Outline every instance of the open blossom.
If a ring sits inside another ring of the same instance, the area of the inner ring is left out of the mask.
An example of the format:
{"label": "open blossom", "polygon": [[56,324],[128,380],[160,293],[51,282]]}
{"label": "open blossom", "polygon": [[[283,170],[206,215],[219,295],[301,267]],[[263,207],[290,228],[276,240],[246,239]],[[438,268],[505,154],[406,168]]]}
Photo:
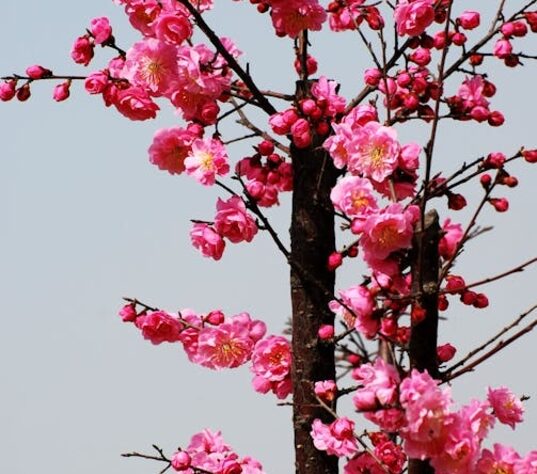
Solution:
{"label": "open blossom", "polygon": [[220,140],[209,138],[207,139],[196,139],[192,144],[191,151],[185,160],[185,165],[187,174],[191,175],[203,185],[214,185],[217,175],[224,175],[229,172],[228,157],[224,146]]}
{"label": "open blossom", "polygon": [[143,338],[149,340],[155,345],[164,342],[175,342],[179,341],[179,337],[183,326],[176,315],[174,316],[164,311],[151,311],[140,315],[135,319],[135,324],[142,332]]}
{"label": "open blossom", "polygon": [[514,465],[513,474],[533,474],[537,473],[537,450],[534,450],[530,452],[523,458],[517,460]]}
{"label": "open blossom", "polygon": [[176,47],[152,38],[148,38],[134,44],[127,52],[126,59],[122,72],[122,76],[133,84],[141,87],[145,89],[152,95],[158,97],[166,94],[172,90],[177,80],[178,73],[177,62],[177,51]]}
{"label": "open blossom", "polygon": [[291,366],[291,355],[290,344],[288,340],[281,336],[270,336],[257,342],[254,349],[252,359],[252,370],[256,376],[260,376],[270,381],[279,381],[283,380],[290,374]]}
{"label": "open blossom", "polygon": [[352,456],[358,451],[356,439],[354,435],[354,422],[346,417],[342,417],[337,419],[329,425],[324,424],[321,420],[317,419],[313,421],[311,434],[315,447],[320,450],[325,451],[330,455],[343,456]]}
{"label": "open blossom", "polygon": [[155,164],[160,169],[168,171],[171,174],[181,174],[185,169],[184,160],[190,152],[192,143],[197,137],[191,130],[178,127],[171,128],[158,130],[154,135],[153,142],[148,151],[151,163]]}
{"label": "open blossom", "polygon": [[172,13],[168,14],[163,14],[158,17],[154,25],[154,28],[157,39],[171,45],[179,45],[192,36],[192,26],[187,16],[179,13]]}
{"label": "open blossom", "polygon": [[87,66],[93,57],[94,55],[94,47],[87,35],[80,37],[76,39],[71,51],[71,57],[75,63],[80,64]]}
{"label": "open blossom", "polygon": [[461,224],[452,223],[449,218],[443,222],[442,230],[444,234],[441,239],[439,243],[439,253],[444,259],[448,259],[453,257],[462,238],[464,232],[463,231]]}
{"label": "open blossom", "polygon": [[[357,285],[339,292],[340,298],[345,306],[334,300],[329,303],[329,307],[334,313],[343,318],[348,327],[354,327],[368,338],[373,338],[380,327],[380,323],[378,319],[374,318],[373,312],[374,308],[374,300],[370,292],[367,287]],[[352,313],[348,310],[352,310]]]}
{"label": "open blossom", "polygon": [[393,252],[402,249],[410,248],[413,234],[413,226],[419,216],[419,209],[415,206],[409,206],[406,210],[399,204],[393,204],[379,212],[368,216],[363,225],[360,242],[366,262],[375,267],[376,263],[385,259]]}
{"label": "open blossom", "polygon": [[466,78],[458,89],[457,96],[463,100],[463,106],[468,109],[471,109],[475,107],[482,107],[488,109],[489,101],[485,98],[484,93],[485,83],[482,75],[475,75],[470,78]]}
{"label": "open blossom", "polygon": [[283,1],[272,1],[272,8],[271,12],[272,22],[278,36],[288,36],[295,39],[301,31],[306,29],[314,31],[319,31],[326,20],[327,16],[324,9],[317,0],[287,0]]}
{"label": "open blossom", "polygon": [[352,377],[362,386],[356,392],[353,398],[353,402],[357,410],[363,411],[374,410],[379,405],[386,405],[393,404],[397,399],[397,389],[399,381],[399,376],[397,371],[393,365],[386,363],[382,358],[377,358],[374,364],[364,364],[353,370]]}
{"label": "open blossom", "polygon": [[219,234],[211,227],[207,224],[203,223],[195,223],[190,232],[191,241],[194,247],[200,250],[203,256],[212,258],[215,260],[219,260],[222,256],[225,246],[225,242]]}
{"label": "open blossom", "polygon": [[406,426],[400,434],[405,442],[405,451],[411,457],[422,459],[439,455],[443,451],[446,440],[454,420],[448,411],[451,403],[451,397],[448,389],[441,390],[427,372],[421,373],[414,369],[409,377],[405,378],[400,385],[400,401],[405,412]]}
{"label": "open blossom", "polygon": [[337,89],[337,85],[336,81],[328,80],[325,76],[321,76],[314,84],[311,89],[311,93],[316,100],[318,105],[321,105],[323,109],[324,115],[333,116],[344,111],[345,107],[345,99],[337,94],[336,89]]}
{"label": "open blossom", "polygon": [[524,408],[519,398],[515,395],[506,387],[500,387],[496,389],[488,388],[488,400],[493,410],[495,416],[500,422],[508,425],[514,429],[516,424],[523,420],[522,416],[524,411]]}
{"label": "open blossom", "polygon": [[413,36],[417,36],[424,32],[427,27],[431,25],[434,20],[434,0],[416,0],[412,1],[406,0],[400,0],[397,4],[395,11],[395,19],[398,34],[402,36],[406,35]]}
{"label": "open blossom", "polygon": [[362,127],[353,130],[352,139],[348,147],[349,154],[348,161],[348,165],[349,171],[353,174],[360,174],[366,177],[371,178],[378,182],[382,181],[394,172],[397,166],[400,147],[395,129],[384,126],[377,122],[368,122]]}
{"label": "open blossom", "polygon": [[476,474],[516,474],[514,470],[515,462],[521,458],[514,449],[497,443],[493,445],[494,452],[487,449],[483,450],[476,466]]}
{"label": "open blossom", "polygon": [[158,105],[154,103],[145,90],[140,87],[127,87],[129,88],[118,90],[113,98],[115,102],[113,102],[117,109],[121,114],[134,121],[141,121],[155,118],[156,114],[159,109]]}
{"label": "open blossom", "polygon": [[222,236],[228,238],[231,242],[236,243],[244,241],[250,242],[258,231],[257,226],[254,219],[246,212],[246,207],[243,200],[238,196],[233,196],[226,201],[224,201],[219,198],[217,204],[217,212],[214,223],[217,232]]}
{"label": "open blossom", "polygon": [[333,204],[336,209],[342,212],[347,216],[352,218],[366,215],[370,211],[377,209],[377,204],[376,199],[373,193],[373,188],[370,181],[366,179],[353,176],[346,176],[340,180],[332,190],[330,196]]}

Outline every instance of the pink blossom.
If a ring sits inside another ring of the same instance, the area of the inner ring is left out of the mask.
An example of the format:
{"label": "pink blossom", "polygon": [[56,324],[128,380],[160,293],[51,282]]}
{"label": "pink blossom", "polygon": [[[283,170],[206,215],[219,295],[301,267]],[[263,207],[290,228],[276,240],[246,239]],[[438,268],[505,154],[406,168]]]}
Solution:
{"label": "pink blossom", "polygon": [[397,166],[398,158],[400,147],[395,129],[384,126],[377,122],[369,122],[362,127],[353,130],[352,140],[348,146],[348,165],[349,171],[353,174],[361,174],[365,177],[368,177],[380,182],[393,173]]}
{"label": "pink blossom", "polygon": [[500,387],[496,389],[488,388],[488,400],[493,410],[495,416],[501,423],[509,425],[513,429],[515,428],[515,424],[523,421],[523,416],[524,408],[520,399],[513,394],[507,387]]}
{"label": "pink blossom", "polygon": [[75,63],[80,64],[87,66],[93,57],[94,53],[94,49],[93,45],[87,35],[80,37],[76,39],[71,51],[71,56]]}
{"label": "pink blossom", "polygon": [[271,382],[284,380],[290,374],[291,366],[291,357],[290,344],[288,340],[281,336],[270,336],[257,342],[254,348],[252,358],[252,370],[256,376],[262,377]]}
{"label": "pink blossom", "polygon": [[177,51],[176,47],[155,39],[149,38],[136,43],[127,51],[125,64],[122,72],[122,76],[133,84],[141,87],[145,89],[152,95],[158,97],[166,94],[172,91],[178,78],[177,57]]}
{"label": "pink blossom", "polygon": [[183,326],[177,317],[170,314],[164,311],[152,311],[140,315],[136,318],[135,323],[136,327],[141,330],[144,338],[151,341],[151,343],[156,345],[165,342],[175,342],[179,341],[179,336]]}
{"label": "pink blossom", "polygon": [[353,176],[348,176],[341,179],[331,191],[330,197],[335,208],[351,218],[356,217],[364,217],[370,212],[377,209],[377,203],[373,192],[373,188],[369,180]]}
{"label": "pink blossom", "polygon": [[412,1],[406,0],[400,0],[397,4],[395,11],[395,21],[397,25],[397,33],[402,36],[406,35],[413,36],[417,36],[424,32],[427,27],[432,24],[434,17],[434,0],[416,0]]}
{"label": "pink blossom", "polygon": [[121,114],[134,121],[141,121],[155,118],[159,107],[151,99],[144,89],[137,87],[129,87],[118,91],[114,99],[114,105]]}
{"label": "pink blossom", "polygon": [[134,322],[136,319],[138,315],[135,310],[135,306],[133,303],[129,303],[122,307],[118,314],[122,318],[123,322]]}
{"label": "pink blossom", "polygon": [[314,393],[320,398],[326,402],[330,402],[334,400],[337,393],[337,386],[335,380],[327,380],[315,382],[314,389]]}
{"label": "pink blossom", "polygon": [[516,474],[514,470],[514,464],[521,458],[512,448],[496,443],[494,443],[493,452],[487,449],[483,450],[476,466],[476,474]]}
{"label": "pink blossom", "polygon": [[[376,334],[380,326],[380,321],[373,316],[374,300],[370,292],[367,287],[358,285],[339,292],[340,298],[345,306],[334,300],[329,303],[330,309],[339,316],[343,318],[349,327],[354,326],[357,330],[361,332],[368,338],[373,338]],[[352,314],[347,308],[352,309]]]}
{"label": "pink blossom", "polygon": [[324,424],[319,418],[313,421],[311,434],[315,447],[320,450],[325,451],[330,455],[343,456],[352,456],[358,451],[357,442],[354,433],[354,422],[346,417],[340,417],[329,425]]}
{"label": "pink blossom", "polygon": [[53,74],[50,70],[39,65],[34,65],[29,67],[28,67],[25,72],[26,72],[27,76],[31,78],[36,80],[44,78],[49,77]]}
{"label": "pink blossom", "polygon": [[448,343],[445,344],[437,347],[437,356],[438,360],[442,363],[446,362],[450,360],[454,357],[456,352],[456,348],[452,345]]}
{"label": "pink blossom", "polygon": [[402,430],[401,435],[405,442],[405,451],[411,457],[423,459],[441,454],[454,421],[448,410],[451,403],[450,393],[448,389],[441,390],[427,372],[421,373],[414,369],[410,376],[403,380],[400,386],[400,402],[405,411],[407,426]]}
{"label": "pink blossom", "polygon": [[399,431],[406,425],[404,412],[398,408],[388,408],[384,409],[378,409],[374,411],[364,413],[364,417],[368,420],[377,425],[383,430],[390,433],[394,433]]}
{"label": "pink blossom", "polygon": [[387,258],[391,253],[401,249],[410,248],[413,234],[413,226],[419,216],[419,210],[414,206],[405,209],[399,204],[391,204],[380,212],[375,214],[368,216],[363,225],[363,232],[360,240],[360,244],[364,253],[364,258],[368,264],[374,267],[378,262]]}
{"label": "pink blossom", "polygon": [[70,94],[70,90],[69,90],[71,82],[69,80],[55,86],[53,93],[53,99],[58,102],[64,101],[68,98]]}
{"label": "pink blossom", "polygon": [[193,246],[201,251],[203,256],[212,258],[215,260],[219,260],[222,256],[225,246],[225,242],[219,234],[211,227],[207,224],[203,223],[195,223],[190,232],[190,236]]}
{"label": "pink blossom", "polygon": [[111,38],[112,34],[112,29],[110,25],[109,21],[107,17],[101,17],[99,18],[95,18],[91,20],[89,29],[94,39],[95,44],[103,44]]}
{"label": "pink blossom", "polygon": [[98,94],[103,93],[109,81],[109,78],[107,73],[103,71],[99,71],[92,73],[85,79],[84,84],[86,91],[90,94]]}
{"label": "pink blossom", "polygon": [[480,106],[488,109],[489,102],[488,102],[483,94],[485,83],[483,77],[479,75],[475,75],[470,78],[466,78],[458,90],[457,94],[463,101],[464,107],[469,109]]}
{"label": "pink blossom", "polygon": [[323,324],[319,327],[318,332],[318,336],[321,340],[326,341],[331,339],[334,337],[335,331],[334,326],[330,324]]}
{"label": "pink blossom", "polygon": [[217,139],[210,138],[208,139],[196,139],[192,144],[191,151],[184,162],[187,174],[191,175],[203,185],[214,185],[217,175],[223,176],[229,172],[228,157],[225,148],[221,141]]}
{"label": "pink blossom", "polygon": [[312,141],[312,136],[309,123],[305,118],[300,118],[291,126],[290,131],[292,135],[293,142],[297,148],[303,149],[309,147]]}
{"label": "pink blossom", "polygon": [[537,450],[529,452],[524,458],[519,459],[515,462],[514,467],[513,474],[537,474]]}
{"label": "pink blossom", "polygon": [[321,76],[314,84],[311,89],[312,96],[317,100],[317,104],[322,107],[325,116],[333,116],[344,111],[345,107],[345,99],[337,94],[336,89],[337,89],[337,85],[336,81],[328,80],[325,76]]}
{"label": "pink blossom", "polygon": [[444,234],[441,239],[439,243],[439,253],[444,259],[448,259],[454,256],[463,235],[463,230],[461,224],[453,224],[449,218],[443,222],[442,230]]}
{"label": "pink blossom", "polygon": [[129,0],[125,10],[129,18],[129,20],[132,26],[146,36],[153,36],[153,30],[152,26],[155,19],[157,18],[161,11],[161,6],[159,0]]}
{"label": "pink blossom", "polygon": [[157,39],[166,43],[173,45],[179,45],[192,36],[192,26],[187,16],[179,13],[171,13],[169,14],[163,14],[158,17],[154,25],[154,28]]}
{"label": "pink blossom", "polygon": [[204,327],[200,332],[198,339],[198,353],[201,365],[214,369],[229,368],[234,368],[244,364],[251,358],[254,342],[250,337],[248,325],[234,320],[230,322],[225,322],[215,327]]}
{"label": "pink blossom", "polygon": [[172,456],[171,460],[171,464],[172,468],[176,471],[184,471],[190,468],[191,464],[191,456],[185,451],[178,451]]}
{"label": "pink blossom", "polygon": [[500,59],[504,59],[511,55],[513,50],[511,42],[508,39],[504,38],[502,39],[498,39],[495,44],[493,50],[493,54]]}
{"label": "pink blossom", "polygon": [[[344,467],[344,474],[386,474],[385,467],[380,465],[378,461],[368,452],[364,451],[365,452],[361,452],[350,460]],[[400,471],[392,471],[398,474]],[[392,473],[391,469],[389,472]]]}
{"label": "pink blossom", "polygon": [[185,169],[184,160],[190,152],[192,143],[198,137],[188,129],[176,127],[165,129],[160,129],[155,133],[152,144],[148,150],[149,154],[150,162],[162,170],[166,170],[171,174],[181,174]]}
{"label": "pink blossom", "polygon": [[331,30],[336,32],[349,30],[353,30],[362,22],[364,10],[361,7],[365,0],[350,0],[342,4],[336,4],[338,8],[333,8],[329,9],[330,13],[329,19],[329,23]]}
{"label": "pink blossom", "polygon": [[278,36],[288,36],[295,39],[301,31],[306,29],[314,31],[319,31],[326,20],[327,15],[324,9],[317,0],[288,0],[284,1],[273,2],[271,12],[272,22]]}
{"label": "pink blossom", "polygon": [[218,198],[217,207],[217,212],[214,223],[216,231],[222,236],[228,238],[231,242],[236,243],[244,241],[250,242],[258,231],[257,226],[254,219],[246,212],[246,207],[243,200],[238,196],[232,196],[226,202]]}
{"label": "pink blossom", "polygon": [[390,405],[397,401],[397,391],[399,380],[399,376],[396,369],[381,358],[377,358],[374,364],[364,364],[353,370],[352,377],[362,386],[356,392],[353,398],[353,402],[357,410],[362,411],[374,410],[379,405]]}

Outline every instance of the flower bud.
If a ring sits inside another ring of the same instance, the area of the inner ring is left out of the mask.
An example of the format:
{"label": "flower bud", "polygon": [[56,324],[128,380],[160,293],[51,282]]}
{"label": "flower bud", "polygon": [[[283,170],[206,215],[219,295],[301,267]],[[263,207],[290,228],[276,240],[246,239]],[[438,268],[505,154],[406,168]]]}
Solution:
{"label": "flower bud", "polygon": [[342,254],[338,252],[332,252],[328,258],[327,267],[329,271],[334,271],[340,266],[341,266],[343,259]]}
{"label": "flower bud", "polygon": [[65,100],[69,97],[70,93],[70,87],[71,81],[69,80],[55,86],[53,93],[53,99],[58,102],[64,101]]}
{"label": "flower bud", "polygon": [[27,76],[35,80],[42,79],[48,77],[49,77],[53,74],[50,70],[43,67],[39,65],[34,65],[27,68],[26,71]]}
{"label": "flower bud", "polygon": [[446,344],[437,347],[437,356],[438,360],[442,363],[447,362],[453,358],[456,352],[456,348],[447,342]]}
{"label": "flower bud", "polygon": [[332,325],[324,324],[319,327],[318,333],[318,337],[322,340],[324,341],[329,340],[333,338],[335,333],[334,326]]}

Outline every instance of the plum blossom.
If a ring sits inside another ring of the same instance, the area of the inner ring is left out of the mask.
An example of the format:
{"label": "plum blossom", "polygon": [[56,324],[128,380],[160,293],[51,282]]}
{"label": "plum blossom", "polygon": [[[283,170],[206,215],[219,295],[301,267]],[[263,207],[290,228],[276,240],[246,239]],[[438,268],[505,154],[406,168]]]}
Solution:
{"label": "plum blossom", "polygon": [[461,224],[452,223],[449,218],[443,222],[442,230],[444,234],[441,239],[439,243],[439,253],[444,259],[448,259],[454,256],[460,242],[464,233]]}
{"label": "plum blossom", "polygon": [[184,160],[190,152],[192,143],[198,136],[190,130],[179,127],[173,127],[171,128],[158,130],[154,135],[153,142],[148,151],[151,163],[156,165],[160,169],[168,171],[171,174],[181,174],[185,169]]}
{"label": "plum blossom", "polygon": [[153,102],[151,98],[143,88],[139,87],[127,87],[129,88],[117,90],[117,92],[113,97],[113,103],[118,111],[123,115],[133,121],[141,121],[155,118],[156,114],[159,109],[158,105]]}
{"label": "plum blossom", "polygon": [[399,376],[394,366],[387,363],[382,358],[377,358],[374,364],[364,364],[353,370],[352,377],[362,386],[356,392],[353,398],[353,402],[357,410],[362,411],[366,411],[373,410],[380,405],[389,405],[397,402],[397,389],[399,381]]}
{"label": "plum blossom", "polygon": [[[373,338],[380,327],[380,322],[374,318],[373,312],[374,308],[374,299],[367,287],[358,285],[339,292],[340,299],[344,305],[335,300],[331,301],[329,305],[330,310],[343,319],[349,327],[354,327],[368,338]],[[349,310],[352,310],[352,314]]]}
{"label": "plum blossom", "polygon": [[337,419],[329,425],[324,424],[321,420],[317,419],[313,421],[311,434],[315,447],[320,450],[325,451],[330,455],[343,456],[352,456],[358,451],[357,442],[354,433],[354,422],[346,417],[342,417]]}
{"label": "plum blossom", "polygon": [[99,17],[91,20],[90,25],[90,31],[93,37],[95,44],[102,44],[109,40],[112,35],[112,29],[110,25],[109,21],[107,17]]}
{"label": "plum blossom", "polygon": [[212,258],[215,260],[219,260],[222,256],[225,246],[225,242],[222,238],[212,227],[205,223],[195,223],[190,231],[190,235],[193,246],[201,251],[203,256]]}
{"label": "plum blossom", "polygon": [[175,342],[179,341],[180,333],[183,326],[179,320],[179,318],[164,311],[151,311],[140,315],[136,318],[134,322],[137,328],[141,330],[144,338],[148,340],[153,344],[157,345],[163,342]]}
{"label": "plum blossom", "polygon": [[254,219],[246,212],[246,207],[243,200],[238,196],[233,196],[226,201],[224,201],[219,198],[217,204],[217,212],[214,223],[216,231],[222,236],[234,243],[238,243],[243,241],[250,242],[256,234],[258,229]]}
{"label": "plum blossom", "polygon": [[272,7],[271,14],[272,22],[278,36],[288,36],[295,39],[301,31],[305,29],[316,31],[321,30],[323,24],[326,20],[327,16],[324,9],[317,0],[271,0]]}
{"label": "plum blossom", "polygon": [[496,474],[500,473],[505,474],[515,474],[514,467],[515,463],[521,458],[516,451],[511,448],[498,443],[495,443],[493,447],[494,452],[487,449],[483,450],[476,466],[476,474]]}
{"label": "plum blossom", "polygon": [[373,188],[369,180],[355,176],[346,176],[340,180],[332,190],[330,196],[335,209],[340,211],[350,218],[357,217],[361,217],[378,208],[376,199],[373,193]]}
{"label": "plum blossom", "polygon": [[501,423],[509,425],[513,429],[515,428],[515,424],[523,421],[524,408],[519,398],[515,395],[506,387],[500,387],[496,389],[488,388],[488,400],[493,410],[495,416]]}
{"label": "plum blossom", "polygon": [[228,157],[224,146],[220,140],[212,138],[207,139],[197,139],[193,141],[191,150],[184,162],[187,174],[191,175],[203,185],[214,185],[217,175],[224,175],[229,172]]}
{"label": "plum blossom", "polygon": [[286,398],[292,389],[291,376],[290,377],[291,365],[291,349],[289,341],[285,338],[281,336],[270,336],[258,341],[253,349],[251,370],[254,374],[254,378],[252,382],[254,388],[257,392],[264,393],[271,391],[280,399]]}
{"label": "plum blossom", "polygon": [[402,36],[406,35],[413,36],[417,36],[424,32],[427,27],[431,25],[434,20],[435,13],[434,10],[434,0],[400,0],[397,4],[395,11],[395,19],[398,34]]}

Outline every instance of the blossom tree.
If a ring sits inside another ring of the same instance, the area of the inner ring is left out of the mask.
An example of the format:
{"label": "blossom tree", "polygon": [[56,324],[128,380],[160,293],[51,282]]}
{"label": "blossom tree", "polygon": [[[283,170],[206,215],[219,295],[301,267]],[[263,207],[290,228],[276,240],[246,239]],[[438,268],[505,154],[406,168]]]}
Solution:
{"label": "blossom tree", "polygon": [[[482,286],[521,271],[537,261],[535,256],[493,275],[469,282],[454,267],[469,243],[492,229],[479,225],[484,211],[507,212],[510,204],[503,192],[519,184],[509,167],[515,162],[536,163],[537,150],[515,142],[507,152],[484,148],[480,157],[457,159],[453,170],[436,170],[437,144],[443,123],[451,121],[463,129],[473,122],[494,130],[504,124],[504,115],[494,107],[496,88],[492,71],[498,65],[511,68],[514,82],[523,64],[537,57],[521,38],[537,32],[537,0],[522,2],[499,0],[493,16],[485,23],[479,10],[470,10],[452,0],[401,0],[395,1],[337,0],[324,5],[317,0],[251,0],[252,6],[272,24],[278,45],[293,50],[296,79],[289,92],[262,89],[242,54],[244,46],[218,34],[216,15],[230,12],[239,5],[214,5],[211,0],[116,0],[140,38],[132,45],[121,45],[107,17],[95,17],[72,45],[72,61],[89,68],[96,53],[113,52],[106,68],[80,75],[62,74],[40,65],[29,66],[24,73],[2,77],[0,100],[28,100],[37,81],[53,81],[53,100],[67,101],[73,81],[82,81],[88,94],[102,97],[103,103],[134,122],[153,119],[164,106],[177,111],[183,122],[157,131],[148,149],[149,161],[165,172],[196,180],[203,187],[217,187],[221,192],[210,219],[193,219],[190,239],[203,257],[219,261],[230,245],[252,242],[261,231],[269,235],[279,256],[289,264],[292,313],[290,328],[280,335],[268,334],[265,323],[245,312],[230,316],[217,309],[204,313],[188,309],[162,310],[140,297],[129,297],[118,314],[152,344],[180,344],[191,362],[216,371],[249,366],[254,390],[292,405],[297,474],[330,474],[339,472],[340,458],[344,473],[537,473],[537,451],[523,454],[504,444],[487,445],[487,437],[496,423],[514,427],[523,420],[523,398],[500,384],[459,408],[453,404],[449,385],[534,329],[533,305],[466,355],[456,356],[456,342],[439,344],[439,322],[457,302],[480,311],[490,305]],[[167,470],[192,474],[262,474],[264,469],[254,458],[239,456],[217,432],[208,429],[193,435],[189,443],[171,454],[155,446],[154,453],[129,452],[123,456],[156,460]],[[342,97],[336,71],[321,76],[313,53],[317,31],[324,31],[360,42],[359,54],[369,55],[371,63],[351,97]],[[289,243],[274,226],[268,210],[277,206],[282,193],[292,193]],[[361,260],[368,272],[347,288],[336,288],[336,274]],[[400,138],[417,123],[427,131],[426,139],[404,140]],[[351,396],[355,414],[343,414],[338,408],[338,399]],[[480,189],[479,201],[467,203],[462,185]],[[243,132],[228,137],[225,123],[234,117]],[[472,206],[468,222],[458,222],[456,212]],[[235,145],[249,142],[249,155],[237,154]]]}

